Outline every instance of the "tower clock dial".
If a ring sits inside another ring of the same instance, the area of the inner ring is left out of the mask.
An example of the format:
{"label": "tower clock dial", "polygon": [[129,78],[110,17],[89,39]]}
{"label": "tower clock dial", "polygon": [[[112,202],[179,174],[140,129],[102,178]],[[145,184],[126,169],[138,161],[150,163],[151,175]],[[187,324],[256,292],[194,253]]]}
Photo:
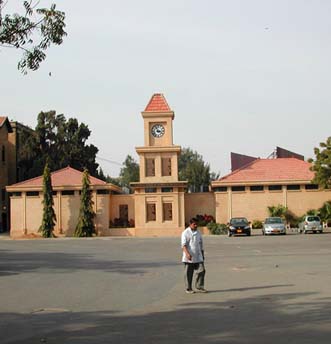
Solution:
{"label": "tower clock dial", "polygon": [[159,138],[163,136],[165,132],[165,129],[163,125],[161,124],[156,124],[152,126],[151,130],[151,134],[155,137]]}

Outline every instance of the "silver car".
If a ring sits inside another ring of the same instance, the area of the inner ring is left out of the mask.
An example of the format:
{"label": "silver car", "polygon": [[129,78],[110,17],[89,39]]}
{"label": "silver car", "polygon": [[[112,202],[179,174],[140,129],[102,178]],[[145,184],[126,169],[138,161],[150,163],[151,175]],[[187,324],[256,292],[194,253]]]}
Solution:
{"label": "silver car", "polygon": [[263,235],[276,234],[281,234],[285,235],[286,233],[285,223],[281,217],[269,217],[267,218],[266,218],[263,224],[262,233]]}
{"label": "silver car", "polygon": [[322,233],[323,231],[323,226],[322,226],[320,218],[318,216],[314,216],[310,215],[305,217],[304,221],[299,224],[299,232],[302,233],[306,234],[308,232],[318,233]]}

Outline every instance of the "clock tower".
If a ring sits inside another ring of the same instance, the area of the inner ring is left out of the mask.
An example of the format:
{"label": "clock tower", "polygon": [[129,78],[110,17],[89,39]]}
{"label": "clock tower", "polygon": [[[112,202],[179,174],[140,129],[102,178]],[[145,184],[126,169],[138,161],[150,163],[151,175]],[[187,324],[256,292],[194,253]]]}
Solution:
{"label": "clock tower", "polygon": [[140,182],[131,184],[135,191],[135,220],[136,234],[145,235],[152,231],[157,235],[175,235],[182,231],[185,225],[184,214],[184,193],[187,183],[182,181],[178,181],[178,157],[182,147],[173,144],[173,127],[174,113],[170,108],[163,94],[158,93],[153,95],[142,114],[144,122],[144,146],[135,148],[139,156],[140,174]]}

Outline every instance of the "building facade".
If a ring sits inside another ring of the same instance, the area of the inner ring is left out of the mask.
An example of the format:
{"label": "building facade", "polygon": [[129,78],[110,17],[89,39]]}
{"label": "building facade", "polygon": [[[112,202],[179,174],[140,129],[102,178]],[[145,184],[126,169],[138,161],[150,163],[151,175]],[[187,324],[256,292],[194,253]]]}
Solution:
{"label": "building facade", "polygon": [[263,221],[268,215],[268,206],[282,205],[286,207],[296,216],[301,216],[311,209],[317,209],[321,207],[324,202],[331,200],[331,190],[320,190],[318,186],[312,183],[314,175],[310,168],[310,163],[296,158],[277,158],[275,159],[257,159],[228,175],[223,177],[218,180],[211,183],[211,188],[215,194],[216,212],[216,222],[225,223],[232,217],[238,217],[242,216],[246,217],[251,221],[258,220]]}
{"label": "building facade", "polygon": [[[179,236],[191,217],[201,214],[211,215],[220,223],[227,223],[231,217],[242,216],[246,217],[251,221],[258,220],[262,221],[268,214],[267,207],[281,204],[287,207],[294,215],[301,216],[310,209],[316,209],[322,206],[325,201],[331,200],[331,190],[322,190],[311,182],[314,176],[310,169],[310,164],[301,159],[291,157],[268,159],[260,159],[252,158],[228,175],[212,182],[209,192],[195,193],[187,193],[187,181],[180,181],[178,177],[178,161],[181,147],[173,143],[173,123],[175,115],[162,94],[154,94],[142,113],[144,136],[144,145],[135,149],[139,157],[140,175],[139,182],[131,183],[134,194],[123,194],[121,189],[116,186],[91,177],[91,181],[96,218],[96,231],[98,235],[121,236]],[[11,194],[10,227],[11,237],[24,237],[38,234],[42,216],[42,176],[8,186],[7,191]],[[81,184],[81,173],[69,167],[52,173],[52,182],[54,191],[55,211],[57,218],[55,235],[72,236],[78,219]],[[6,141],[12,130],[9,122],[3,121],[0,130],[1,143]],[[2,188],[9,183],[8,169],[2,168],[1,175]],[[8,150],[6,143],[4,151]]]}
{"label": "building facade", "polygon": [[[41,224],[43,211],[43,197],[42,193],[43,183],[43,176],[28,180],[7,187],[7,191],[10,193],[11,205],[11,228],[10,232],[11,236],[15,238],[36,236],[40,235],[38,231]],[[68,167],[51,173],[53,193],[54,207],[56,218],[56,224],[54,230],[54,234],[58,236],[73,236],[77,223],[80,206],[80,194],[82,187],[82,177],[83,173],[70,167]],[[90,178],[93,204],[94,204],[95,220],[95,227],[97,235],[102,235],[105,229],[109,229],[109,208],[110,194],[122,193],[122,190],[118,187],[91,176]]]}

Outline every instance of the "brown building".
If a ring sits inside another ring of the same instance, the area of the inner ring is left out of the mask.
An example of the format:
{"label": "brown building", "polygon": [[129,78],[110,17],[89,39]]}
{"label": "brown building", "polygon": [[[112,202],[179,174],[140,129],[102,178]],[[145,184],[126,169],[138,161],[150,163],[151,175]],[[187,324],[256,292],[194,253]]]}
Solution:
{"label": "brown building", "polygon": [[[268,215],[266,207],[280,204],[286,206],[296,215],[303,215],[307,210],[320,208],[324,202],[331,199],[331,190],[319,190],[318,185],[312,184],[313,174],[310,170],[310,164],[304,161],[301,156],[289,157],[286,150],[286,158],[256,159],[249,157],[248,163],[216,181],[211,182],[211,192],[195,193],[186,193],[187,182],[178,180],[178,158],[182,147],[173,144],[173,126],[174,114],[162,94],[154,94],[142,114],[144,133],[144,146],[135,148],[139,156],[140,172],[140,181],[132,184],[134,194],[121,194],[121,189],[95,178],[91,178],[96,218],[97,235],[123,236],[178,236],[190,218],[199,214],[213,215],[218,223],[226,223],[231,217],[244,216],[251,220],[262,220]],[[8,186],[7,191],[11,193],[11,237],[18,237],[38,233],[42,214],[42,176],[27,181]],[[80,198],[79,193],[81,186],[81,172],[68,168],[51,173],[54,192],[57,221],[55,231],[58,235],[72,235],[77,223]],[[2,142],[8,142],[7,138],[12,129],[8,121],[2,120],[1,133]],[[132,227],[114,228],[110,225],[115,223],[130,224]],[[8,178],[7,170],[3,169],[2,185],[6,185]],[[5,143],[4,148],[5,153],[7,148]]]}
{"label": "brown building", "polygon": [[0,188],[1,192],[0,201],[0,231],[6,231],[8,226],[8,200],[5,187],[10,183],[11,176],[10,161],[9,153],[10,149],[10,145],[9,136],[13,131],[9,121],[7,117],[0,117],[0,152],[1,156],[0,165]]}
{"label": "brown building", "polygon": [[232,217],[242,216],[246,217],[250,220],[262,220],[268,216],[267,207],[280,204],[286,207],[296,215],[300,216],[310,209],[316,209],[322,206],[324,202],[331,199],[331,190],[320,190],[318,186],[311,183],[314,175],[310,168],[311,164],[300,159],[294,158],[278,158],[274,159],[257,159],[237,170],[211,183],[211,187],[215,194],[216,210],[216,222],[225,223]]}
{"label": "brown building", "polygon": [[10,226],[9,220],[10,206],[9,199],[5,187],[14,183],[24,180],[26,177],[24,168],[21,165],[21,152],[24,141],[29,135],[33,135],[33,130],[30,128],[20,123],[13,121],[9,121],[7,117],[0,117],[0,137],[1,155],[0,178],[1,197],[0,200],[1,213],[0,224],[0,231],[8,231]]}
{"label": "brown building", "polygon": [[[38,230],[41,224],[43,207],[42,202],[43,198],[42,196],[43,178],[42,176],[12,185],[7,187],[7,191],[11,194],[11,237],[20,237],[33,234],[38,235]],[[72,236],[76,226],[78,218],[80,206],[80,192],[82,188],[82,172],[69,167],[51,173],[51,177],[53,190],[54,208],[57,219],[55,229],[55,234],[58,235]],[[96,230],[98,234],[109,227],[109,208],[110,194],[119,193],[123,191],[118,187],[91,176],[90,176],[92,195],[96,216],[95,220]]]}

